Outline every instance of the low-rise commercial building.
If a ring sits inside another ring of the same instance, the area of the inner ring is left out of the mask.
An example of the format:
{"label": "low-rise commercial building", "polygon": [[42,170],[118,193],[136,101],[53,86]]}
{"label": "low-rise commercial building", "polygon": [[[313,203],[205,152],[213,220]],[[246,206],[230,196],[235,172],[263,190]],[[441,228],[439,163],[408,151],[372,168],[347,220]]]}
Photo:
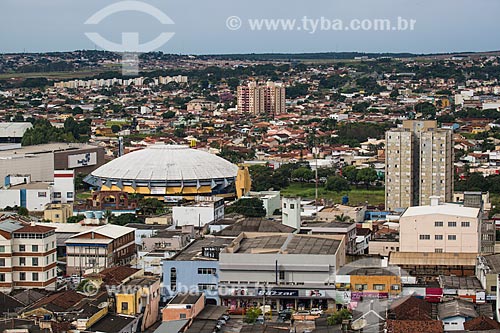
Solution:
{"label": "low-rise commercial building", "polygon": [[481,209],[473,207],[466,207],[462,205],[454,204],[439,204],[438,199],[433,197],[430,206],[421,206],[409,207],[403,214],[400,219],[400,252],[427,253],[431,252],[440,253],[481,253]]}
{"label": "low-rise commercial building", "polygon": [[220,270],[219,293],[224,305],[232,309],[251,306],[259,306],[265,302],[274,309],[281,309],[291,307],[296,309],[318,307],[326,309],[334,306],[336,271],[345,264],[345,240],[343,236],[329,235],[309,235],[262,233],[243,233],[220,253]]}
{"label": "low-rise commercial building", "polygon": [[193,225],[198,227],[202,227],[211,222],[220,220],[220,219],[224,218],[224,199],[220,197],[196,197],[194,202],[184,206],[177,206],[172,208],[172,218],[173,222],[176,226]]}
{"label": "low-rise commercial building", "polygon": [[205,298],[203,293],[194,293],[196,294],[188,293],[180,293],[170,301],[162,311],[162,321],[168,321],[184,319],[191,319],[196,317],[203,309],[205,305]]}
{"label": "low-rise commercial building", "polygon": [[165,300],[173,297],[178,293],[189,292],[204,293],[207,304],[220,304],[219,289],[218,291],[220,274],[219,261],[219,255],[221,250],[231,243],[233,238],[213,237],[205,237],[207,238],[197,240],[171,258],[162,261],[163,275],[163,286],[162,295]]}

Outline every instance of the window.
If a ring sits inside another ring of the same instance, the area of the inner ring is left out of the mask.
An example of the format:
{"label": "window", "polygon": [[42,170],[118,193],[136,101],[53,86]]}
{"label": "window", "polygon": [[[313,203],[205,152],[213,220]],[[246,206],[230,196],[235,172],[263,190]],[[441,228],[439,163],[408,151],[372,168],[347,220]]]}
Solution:
{"label": "window", "polygon": [[373,287],[374,290],[381,291],[385,290],[386,287],[385,284],[374,284]]}
{"label": "window", "polygon": [[497,287],[495,286],[491,286],[490,290],[492,291],[490,292],[496,292],[497,291]]}
{"label": "window", "polygon": [[0,282],[5,282],[5,274],[4,273],[0,273]]}
{"label": "window", "polygon": [[461,227],[470,227],[470,222],[461,222]]}
{"label": "window", "polygon": [[420,235],[420,240],[430,240],[430,235]]}
{"label": "window", "polygon": [[177,277],[176,272],[176,268],[172,267],[174,268],[171,268],[170,277],[170,287],[171,291],[176,291],[176,283]]}
{"label": "window", "polygon": [[435,240],[443,240],[443,235],[435,235]]}
{"label": "window", "polygon": [[198,274],[203,275],[215,275],[216,271],[216,269],[214,268],[198,268]]}
{"label": "window", "polygon": [[287,208],[287,207],[286,203],[283,203],[283,208]]}
{"label": "window", "polygon": [[67,192],[67,197],[68,199],[72,199],[73,197],[73,192]]}
{"label": "window", "polygon": [[128,311],[128,302],[122,302],[122,306],[121,307],[122,311]]}
{"label": "window", "polygon": [[451,221],[453,222],[448,222],[448,227],[456,227],[457,226],[457,222]]}
{"label": "window", "polygon": [[394,285],[391,285],[391,290],[400,290],[400,285],[396,284],[392,284]]}
{"label": "window", "polygon": [[294,209],[295,207],[295,205],[294,204],[290,204],[290,209]]}
{"label": "window", "polygon": [[0,258],[0,267],[4,267],[6,263],[5,258]]}
{"label": "window", "polygon": [[39,277],[38,273],[32,273],[32,281],[38,281]]}
{"label": "window", "polygon": [[436,248],[435,251],[435,253],[443,253],[443,249],[441,248]]}
{"label": "window", "polygon": [[355,284],[355,289],[359,291],[366,290],[368,289],[368,285],[366,284]]}
{"label": "window", "polygon": [[198,289],[201,291],[206,290],[210,290],[212,291],[217,289],[216,284],[198,284]]}
{"label": "window", "polygon": [[456,240],[456,235],[448,235],[448,240]]}
{"label": "window", "polygon": [[32,252],[38,252],[38,245],[32,245]]}
{"label": "window", "polygon": [[45,192],[38,192],[38,194],[37,194],[39,198],[43,198],[42,197],[44,198],[47,197],[47,193]]}
{"label": "window", "polygon": [[32,266],[38,266],[38,258],[34,257],[36,258],[32,258]]}
{"label": "window", "polygon": [[20,266],[25,266],[26,264],[26,258],[24,257],[20,257],[19,260]]}
{"label": "window", "polygon": [[19,251],[21,252],[25,252],[26,250],[25,245],[19,245]]}
{"label": "window", "polygon": [[54,198],[61,198],[62,194],[61,196],[61,192],[54,192]]}
{"label": "window", "polygon": [[0,246],[0,253],[4,253],[5,251],[5,246]]}
{"label": "window", "polygon": [[279,271],[279,278],[280,280],[284,280],[285,278],[285,271]]}
{"label": "window", "polygon": [[19,278],[21,281],[25,281],[26,279],[26,273],[24,272],[20,272]]}
{"label": "window", "polygon": [[180,319],[186,319],[186,314],[184,313],[180,313]]}
{"label": "window", "polygon": [[435,221],[435,227],[443,227],[444,224],[443,221]]}

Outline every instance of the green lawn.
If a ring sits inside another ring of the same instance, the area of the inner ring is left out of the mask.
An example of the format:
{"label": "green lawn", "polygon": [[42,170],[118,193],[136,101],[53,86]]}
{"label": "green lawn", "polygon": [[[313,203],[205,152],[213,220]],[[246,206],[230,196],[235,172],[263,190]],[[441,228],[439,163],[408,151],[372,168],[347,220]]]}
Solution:
{"label": "green lawn", "polygon": [[[384,188],[372,188],[368,189],[360,188],[353,188],[348,192],[349,198],[349,204],[351,205],[364,204],[367,200],[370,205],[377,205],[384,204],[385,199]],[[288,187],[281,190],[281,194],[285,196],[299,196],[306,199],[314,199],[315,195],[315,184],[299,183],[293,183]],[[318,197],[321,198],[332,200],[336,203],[341,203],[341,199],[347,192],[339,192],[341,193],[327,191],[320,185],[318,189]]]}

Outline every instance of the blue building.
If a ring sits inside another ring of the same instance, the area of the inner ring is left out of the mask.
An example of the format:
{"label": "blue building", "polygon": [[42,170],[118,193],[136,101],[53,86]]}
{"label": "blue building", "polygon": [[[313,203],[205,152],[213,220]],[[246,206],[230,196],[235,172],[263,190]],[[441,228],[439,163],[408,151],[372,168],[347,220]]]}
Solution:
{"label": "blue building", "polygon": [[219,256],[220,250],[227,246],[234,239],[230,238],[211,237],[194,241],[187,247],[169,259],[163,260],[162,264],[163,274],[162,300],[165,301],[173,297],[179,292],[204,292],[207,304],[213,304],[220,305],[220,300],[218,291],[219,277]]}

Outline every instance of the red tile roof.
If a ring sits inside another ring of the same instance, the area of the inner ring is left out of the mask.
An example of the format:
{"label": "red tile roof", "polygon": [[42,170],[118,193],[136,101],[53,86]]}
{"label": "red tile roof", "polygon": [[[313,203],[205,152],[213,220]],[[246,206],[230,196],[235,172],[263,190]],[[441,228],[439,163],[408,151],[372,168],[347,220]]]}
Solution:
{"label": "red tile roof", "polygon": [[389,320],[386,322],[387,326],[387,333],[440,333],[444,332],[443,326],[441,321],[437,320],[418,321],[408,320]]}
{"label": "red tile roof", "polygon": [[464,324],[464,328],[468,331],[484,331],[491,330],[500,329],[500,323],[490,318],[483,315],[465,322]]}

